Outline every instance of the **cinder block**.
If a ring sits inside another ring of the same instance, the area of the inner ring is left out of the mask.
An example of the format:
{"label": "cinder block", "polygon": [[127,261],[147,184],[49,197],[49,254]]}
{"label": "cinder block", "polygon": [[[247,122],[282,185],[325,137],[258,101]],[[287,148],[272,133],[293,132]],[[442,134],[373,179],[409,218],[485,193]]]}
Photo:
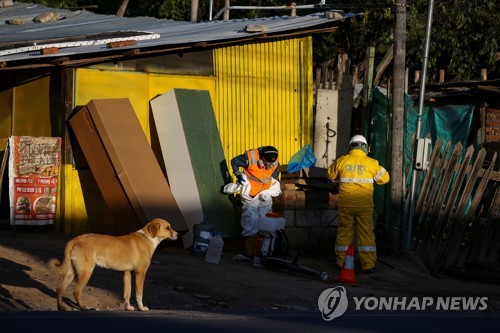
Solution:
{"label": "cinder block", "polygon": [[325,210],[321,211],[321,224],[324,226],[334,227],[338,226],[338,211],[336,210]]}
{"label": "cinder block", "polygon": [[296,226],[296,223],[295,210],[285,210],[284,212],[285,224],[285,228],[292,227]]}
{"label": "cinder block", "polygon": [[322,226],[321,221],[321,212],[317,210],[297,210],[296,213],[296,226],[301,227]]}
{"label": "cinder block", "polygon": [[[305,247],[309,247],[312,243],[310,232],[310,228],[306,227],[292,227],[290,228],[286,228],[285,230],[290,246],[290,250],[300,249],[304,249]],[[288,255],[294,255],[293,252]]]}
{"label": "cinder block", "polygon": [[332,227],[324,228],[326,227],[314,227],[310,229],[311,239],[313,244],[316,249],[320,250],[323,255],[327,255],[327,257],[335,257],[335,246],[336,232],[336,228]]}
{"label": "cinder block", "polygon": [[296,191],[295,194],[295,208],[298,210],[302,210],[306,209],[306,197],[305,192],[301,191]]}

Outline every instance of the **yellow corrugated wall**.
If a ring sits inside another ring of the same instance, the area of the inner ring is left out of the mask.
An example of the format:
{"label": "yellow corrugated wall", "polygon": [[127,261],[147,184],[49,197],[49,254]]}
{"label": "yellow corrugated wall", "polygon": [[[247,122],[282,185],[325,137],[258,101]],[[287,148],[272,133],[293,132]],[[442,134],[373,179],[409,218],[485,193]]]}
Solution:
{"label": "yellow corrugated wall", "polygon": [[247,149],[265,145],[274,145],[280,152],[280,160],[283,165],[306,143],[312,143],[312,107],[313,103],[312,80],[312,38],[286,39],[270,42],[222,48],[215,51],[216,77],[217,77],[215,106],[216,114],[226,157],[229,161],[232,157],[242,153]]}
{"label": "yellow corrugated wall", "polygon": [[[75,76],[75,105],[83,105],[96,98],[129,98],[148,139],[149,137],[149,101],[158,95],[164,93],[173,88],[196,89],[208,90],[211,96],[227,161],[247,149],[269,144],[274,145],[280,150],[282,163],[287,163],[291,156],[306,143],[312,143],[312,38],[285,39],[272,42],[218,49],[214,51],[215,77],[182,76],[125,72],[104,71],[89,69],[77,69]],[[90,215],[96,216],[97,211],[91,214],[83,197],[81,186],[87,173],[83,171],[68,170],[65,185],[69,187],[64,202],[66,206],[65,215],[66,233],[80,233],[88,227]],[[108,214],[102,214],[102,218],[107,218]],[[104,224],[103,220],[96,223]]]}

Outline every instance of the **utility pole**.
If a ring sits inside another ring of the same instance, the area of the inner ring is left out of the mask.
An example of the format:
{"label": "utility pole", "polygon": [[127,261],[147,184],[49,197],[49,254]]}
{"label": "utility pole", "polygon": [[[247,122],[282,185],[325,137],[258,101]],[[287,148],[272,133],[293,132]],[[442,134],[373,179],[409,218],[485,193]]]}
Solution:
{"label": "utility pole", "polygon": [[[424,103],[425,92],[428,60],[430,44],[432,23],[433,16],[434,0],[429,0],[428,11],[425,40],[423,61],[422,64],[422,77],[420,80],[420,86],[418,104],[418,112],[415,136],[416,141],[420,139],[421,133],[421,126]],[[413,225],[415,201],[417,186],[417,171],[413,169],[412,174],[409,198],[410,207],[407,220],[408,220],[408,235],[407,240],[408,248],[411,244],[411,236]]]}
{"label": "utility pole", "polygon": [[394,54],[393,73],[393,92],[392,137],[391,182],[391,246],[395,249],[399,249],[401,245],[401,234],[402,226],[404,176],[403,163],[404,112],[405,72],[406,38],[406,0],[397,0],[395,4]]}

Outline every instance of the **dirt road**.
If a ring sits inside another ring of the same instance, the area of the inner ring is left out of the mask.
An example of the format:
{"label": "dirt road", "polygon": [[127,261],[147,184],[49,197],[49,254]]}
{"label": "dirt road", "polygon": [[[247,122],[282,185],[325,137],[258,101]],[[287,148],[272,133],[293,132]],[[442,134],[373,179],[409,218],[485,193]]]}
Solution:
{"label": "dirt road", "polygon": [[[238,251],[240,244],[226,244],[220,265],[207,263],[200,257],[192,256],[177,243],[169,243],[158,249],[154,256],[146,279],[143,303],[151,309],[207,310],[226,309],[316,309],[320,292],[338,284],[330,280],[326,282],[296,273],[252,267],[250,263],[236,262],[231,259]],[[57,276],[44,265],[51,257],[61,258],[67,237],[53,230],[34,231],[20,228],[15,239],[8,228],[0,229],[0,311],[47,311],[56,310],[55,289],[59,281]],[[356,278],[360,284],[355,286],[347,285],[349,296],[366,296],[485,296],[489,298],[487,311],[500,312],[500,285],[445,278],[439,279],[432,277],[414,254],[406,252],[380,255],[376,273],[366,274],[356,271]],[[97,268],[84,292],[83,298],[86,305],[103,310],[122,310],[122,273]],[[300,264],[335,276],[339,273],[331,259],[307,257],[301,259]],[[75,309],[70,286],[65,294],[65,301]]]}

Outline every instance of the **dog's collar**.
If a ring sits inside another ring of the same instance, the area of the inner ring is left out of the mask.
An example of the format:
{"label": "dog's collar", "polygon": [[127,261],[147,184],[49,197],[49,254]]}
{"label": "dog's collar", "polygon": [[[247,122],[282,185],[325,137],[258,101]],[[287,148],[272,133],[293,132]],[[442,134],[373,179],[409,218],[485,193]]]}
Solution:
{"label": "dog's collar", "polygon": [[157,237],[153,238],[145,233],[142,229],[139,230],[135,232],[140,233],[144,235],[152,242],[155,247],[155,248],[159,245],[160,241],[161,240]]}

